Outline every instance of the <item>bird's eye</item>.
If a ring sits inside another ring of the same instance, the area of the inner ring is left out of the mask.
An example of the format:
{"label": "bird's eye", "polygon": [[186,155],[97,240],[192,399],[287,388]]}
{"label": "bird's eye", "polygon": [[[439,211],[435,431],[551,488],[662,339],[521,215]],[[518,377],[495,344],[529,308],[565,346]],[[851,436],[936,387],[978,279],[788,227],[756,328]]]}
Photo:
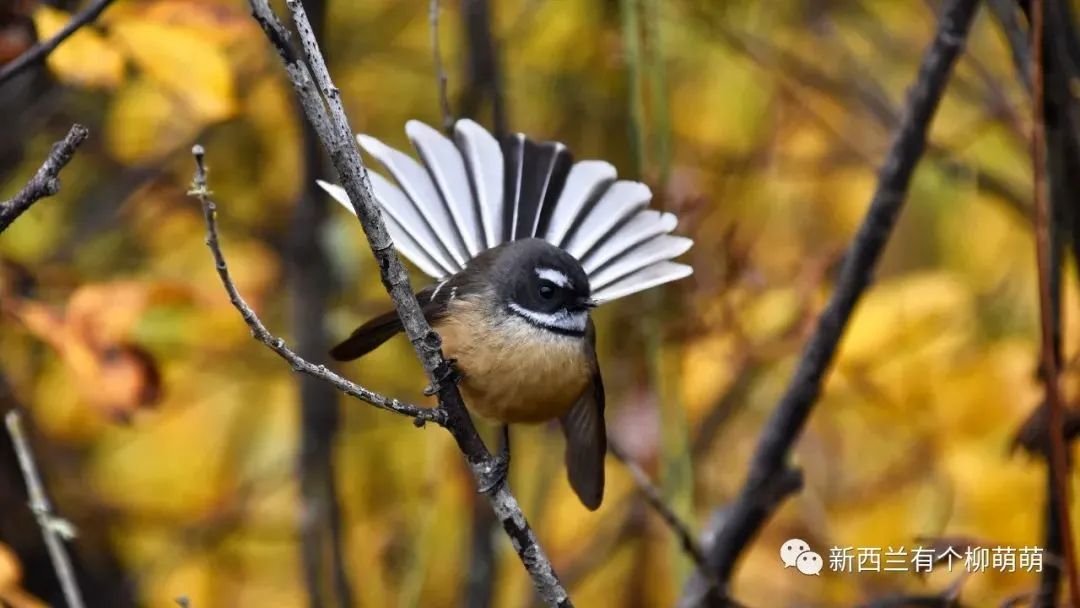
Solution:
{"label": "bird's eye", "polygon": [[553,284],[547,281],[541,281],[539,288],[539,294],[542,298],[546,300],[550,300],[555,294],[555,288]]}

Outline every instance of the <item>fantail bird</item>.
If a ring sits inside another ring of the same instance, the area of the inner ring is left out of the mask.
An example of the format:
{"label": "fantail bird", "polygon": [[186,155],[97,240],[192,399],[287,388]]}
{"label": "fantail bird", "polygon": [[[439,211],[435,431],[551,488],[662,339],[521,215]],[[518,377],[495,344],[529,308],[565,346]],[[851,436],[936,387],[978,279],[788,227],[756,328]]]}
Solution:
{"label": "fantail bird", "polygon": [[[461,378],[461,392],[470,410],[498,423],[535,423],[559,418],[566,440],[566,463],[570,485],[586,507],[596,509],[602,502],[606,445],[604,388],[595,349],[595,330],[589,312],[596,305],[692,274],[691,267],[670,261],[690,248],[691,240],[670,235],[677,222],[674,215],[647,209],[652,194],[645,184],[618,180],[611,164],[593,159],[573,163],[568,149],[560,143],[533,141],[518,133],[499,141],[472,120],[456,121],[453,141],[415,119],[405,127],[422,163],[368,136],[358,135],[359,144],[381,163],[398,185],[373,172],[368,175],[396,249],[437,282],[416,294],[426,318],[441,336],[444,355],[454,361]],[[363,356],[403,329],[393,309],[368,321],[330,352],[336,360],[350,360]],[[343,188],[320,181],[320,185],[351,211],[351,205]]]}

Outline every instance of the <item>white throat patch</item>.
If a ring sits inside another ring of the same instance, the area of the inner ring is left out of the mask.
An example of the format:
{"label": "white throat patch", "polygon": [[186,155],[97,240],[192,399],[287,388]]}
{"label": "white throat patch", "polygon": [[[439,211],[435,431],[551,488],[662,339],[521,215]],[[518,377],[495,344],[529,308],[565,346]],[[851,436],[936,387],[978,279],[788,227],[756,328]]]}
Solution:
{"label": "white throat patch", "polygon": [[571,311],[564,309],[551,313],[546,313],[529,310],[514,302],[509,302],[509,307],[513,313],[539,326],[558,332],[579,335],[584,335],[588,321],[588,311]]}

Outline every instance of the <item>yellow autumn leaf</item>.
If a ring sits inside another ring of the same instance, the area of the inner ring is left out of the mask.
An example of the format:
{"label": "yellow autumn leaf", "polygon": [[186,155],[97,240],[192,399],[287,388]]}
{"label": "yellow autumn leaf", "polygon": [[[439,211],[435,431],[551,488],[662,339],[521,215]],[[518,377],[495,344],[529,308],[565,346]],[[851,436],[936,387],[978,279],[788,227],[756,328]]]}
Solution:
{"label": "yellow autumn leaf", "polygon": [[189,142],[203,126],[190,107],[145,78],[137,78],[121,88],[114,98],[105,121],[105,138],[112,156],[122,162],[129,164],[147,163],[163,157]]}
{"label": "yellow autumn leaf", "polygon": [[[115,88],[122,82],[124,74],[124,57],[112,47],[102,35],[90,27],[82,27],[48,56],[47,64],[60,81],[69,84],[87,87],[109,89]],[[40,39],[52,37],[71,20],[70,13],[41,4],[34,14],[34,22]]]}
{"label": "yellow autumn leaf", "polygon": [[840,366],[865,364],[879,359],[894,360],[899,354],[913,351],[942,350],[947,351],[969,337],[973,328],[972,298],[963,282],[946,273],[922,273],[886,281],[875,286],[860,303],[842,343],[839,361]]}
{"label": "yellow autumn leaf", "polygon": [[259,29],[244,5],[231,5],[218,3],[213,0],[156,0],[153,2],[121,3],[112,8],[105,17],[110,24],[122,22],[136,22],[153,23],[167,27],[179,27],[196,30],[204,41],[217,45],[237,42],[245,36],[262,35]]}
{"label": "yellow autumn leaf", "polygon": [[234,77],[224,49],[200,35],[197,29],[133,19],[117,21],[110,27],[111,36],[122,45],[141,70],[170,96],[179,100],[199,122],[205,124],[225,119],[234,114],[236,107]]}

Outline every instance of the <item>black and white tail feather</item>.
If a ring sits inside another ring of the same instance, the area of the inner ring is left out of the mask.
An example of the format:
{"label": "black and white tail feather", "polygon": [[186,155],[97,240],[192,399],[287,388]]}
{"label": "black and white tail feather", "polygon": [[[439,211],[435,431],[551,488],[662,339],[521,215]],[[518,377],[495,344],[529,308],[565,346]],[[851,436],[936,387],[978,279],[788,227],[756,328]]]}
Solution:
{"label": "black and white tail feather", "polygon": [[[374,172],[369,173],[375,198],[383,210],[388,229],[397,249],[427,275],[441,281],[464,268],[466,263],[481,252],[505,242],[534,237],[544,239],[574,256],[588,275],[594,299],[603,303],[693,274],[690,266],[671,261],[691,248],[692,240],[670,234],[678,224],[675,215],[647,209],[652,194],[643,183],[616,179],[616,169],[605,161],[585,160],[573,163],[569,150],[559,142],[534,142],[520,133],[506,137],[502,143],[474,121],[463,119],[456,122],[453,141],[423,122],[408,121],[405,131],[416,149],[420,162],[370,136],[358,135],[360,146],[381,163],[394,182]],[[344,188],[319,180],[319,185],[352,212],[352,207]]]}

